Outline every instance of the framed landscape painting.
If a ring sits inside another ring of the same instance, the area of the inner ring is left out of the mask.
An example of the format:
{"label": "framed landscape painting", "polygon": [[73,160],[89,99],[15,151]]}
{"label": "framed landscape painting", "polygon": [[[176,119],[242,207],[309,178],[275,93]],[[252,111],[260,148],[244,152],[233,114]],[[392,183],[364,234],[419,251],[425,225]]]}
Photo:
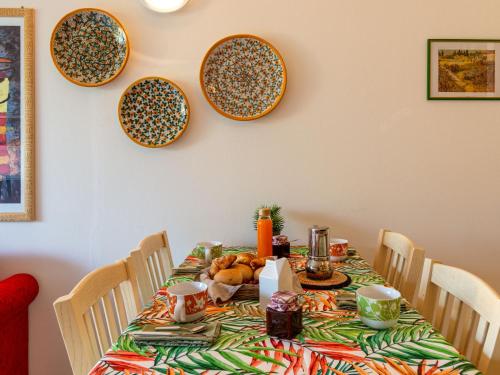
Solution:
{"label": "framed landscape painting", "polygon": [[500,40],[478,39],[428,39],[428,61],[427,98],[431,100],[500,100]]}
{"label": "framed landscape painting", "polygon": [[34,16],[34,10],[21,8],[0,8],[0,221],[24,221],[35,220],[34,195],[34,59],[34,38],[33,34]]}

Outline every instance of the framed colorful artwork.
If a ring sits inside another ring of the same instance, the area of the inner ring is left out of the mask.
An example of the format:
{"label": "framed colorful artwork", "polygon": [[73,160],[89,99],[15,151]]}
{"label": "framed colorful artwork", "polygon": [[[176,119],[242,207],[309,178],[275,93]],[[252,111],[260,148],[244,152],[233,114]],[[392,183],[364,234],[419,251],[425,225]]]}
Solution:
{"label": "framed colorful artwork", "polygon": [[22,8],[0,8],[0,221],[30,221],[35,219],[34,189],[34,34],[34,10]]}
{"label": "framed colorful artwork", "polygon": [[427,99],[432,100],[500,100],[500,40],[488,39],[428,39],[427,82]]}

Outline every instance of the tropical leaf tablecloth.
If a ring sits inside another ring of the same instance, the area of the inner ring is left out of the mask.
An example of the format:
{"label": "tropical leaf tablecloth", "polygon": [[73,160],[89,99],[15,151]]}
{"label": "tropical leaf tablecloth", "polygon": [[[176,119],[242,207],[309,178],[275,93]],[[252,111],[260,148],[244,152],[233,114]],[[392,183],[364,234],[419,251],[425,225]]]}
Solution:
{"label": "tropical leaf tablecloth", "polygon": [[[145,324],[175,324],[169,319],[164,294],[165,288],[180,281],[192,280],[196,275],[185,275],[171,277],[164,287],[158,291],[149,307],[141,313],[114,345],[96,365],[89,374],[151,375],[158,374],[321,374],[343,375],[388,374],[421,375],[481,374],[478,370],[468,361],[413,308],[403,312],[396,326],[387,330],[373,330],[362,323],[355,312],[339,310],[336,306],[336,291],[306,291],[304,297],[303,316],[304,330],[293,340],[283,340],[271,337],[266,334],[264,315],[258,307],[258,301],[249,300],[229,302],[219,306],[209,305],[204,322],[218,321],[222,323],[222,332],[212,347],[170,347],[137,345],[127,333],[138,329]],[[367,262],[358,256],[351,256],[343,263],[336,263],[337,269],[351,276],[352,284],[343,289],[353,291],[364,285],[384,283],[384,279],[375,272]],[[300,268],[305,262],[306,247],[293,248],[292,262],[295,268]],[[225,254],[249,250],[241,248],[225,248]],[[185,264],[199,262],[195,257],[187,257]]]}

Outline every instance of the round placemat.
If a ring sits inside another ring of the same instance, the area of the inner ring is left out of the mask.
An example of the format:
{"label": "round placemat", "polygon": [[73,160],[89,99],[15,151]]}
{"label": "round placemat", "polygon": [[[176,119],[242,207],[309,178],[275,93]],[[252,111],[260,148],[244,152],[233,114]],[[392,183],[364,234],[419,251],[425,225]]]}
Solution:
{"label": "round placemat", "polygon": [[72,11],[63,17],[55,27],[52,33],[50,46],[53,62],[61,74],[71,82],[83,86],[99,86],[109,82],[118,76],[123,69],[128,59],[129,53],[129,40],[123,25],[111,14],[103,10],[92,8],[85,8]]}
{"label": "round placemat", "polygon": [[302,271],[297,274],[300,282],[303,287],[309,289],[339,289],[348,286],[351,282],[351,278],[347,275],[338,271],[334,271],[332,275],[329,279],[321,280],[317,280],[309,279],[306,274],[306,271]]}
{"label": "round placemat", "polygon": [[261,37],[245,34],[229,36],[215,43],[209,50],[205,56],[200,69],[200,83],[204,95],[213,108],[222,115],[235,120],[252,120],[265,115],[275,108],[283,96],[286,86],[286,68],[279,51]]}
{"label": "round placemat", "polygon": [[142,146],[152,148],[164,147],[176,141],[183,133],[188,126],[189,118],[189,105],[186,97],[182,90],[174,83],[164,78],[158,77],[145,77],[132,83],[123,93],[119,103],[118,110],[119,120],[124,131],[131,140]]}

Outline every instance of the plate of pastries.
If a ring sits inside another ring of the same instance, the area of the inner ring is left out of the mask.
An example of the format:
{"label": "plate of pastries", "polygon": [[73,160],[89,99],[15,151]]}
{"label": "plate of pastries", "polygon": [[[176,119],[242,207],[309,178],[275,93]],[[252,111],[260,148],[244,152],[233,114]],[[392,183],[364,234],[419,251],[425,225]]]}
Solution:
{"label": "plate of pastries", "polygon": [[234,286],[244,284],[248,284],[257,286],[259,280],[259,276],[265,265],[267,259],[273,259],[273,257],[257,257],[255,254],[246,252],[237,254],[226,255],[215,259],[212,262],[208,272],[211,279],[221,283]]}

